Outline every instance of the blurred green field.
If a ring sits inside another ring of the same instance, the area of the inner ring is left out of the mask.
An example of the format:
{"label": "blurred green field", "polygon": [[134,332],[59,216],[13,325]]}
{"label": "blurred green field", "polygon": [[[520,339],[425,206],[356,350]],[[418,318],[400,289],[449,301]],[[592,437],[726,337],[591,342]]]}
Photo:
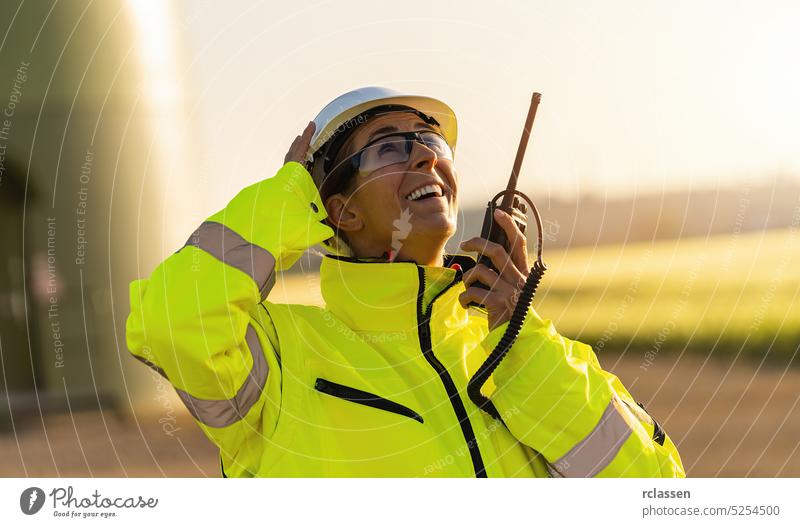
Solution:
{"label": "blurred green field", "polygon": [[[800,229],[770,231],[612,246],[584,247],[562,250],[544,250],[544,261],[549,267],[533,305],[543,317],[552,319],[560,334],[592,345],[597,352],[636,350],[647,360],[648,353],[691,351],[705,355],[712,354],[764,356],[784,362],[794,356],[800,343]],[[269,298],[274,302],[322,304],[317,275],[290,275],[282,276]]]}
{"label": "blurred green field", "polygon": [[679,351],[685,349],[701,353],[768,355],[784,360],[793,356],[800,344],[800,230],[782,230],[601,247],[548,252],[545,261],[549,266],[536,307],[542,316],[552,319],[561,334],[591,344],[598,350]]}

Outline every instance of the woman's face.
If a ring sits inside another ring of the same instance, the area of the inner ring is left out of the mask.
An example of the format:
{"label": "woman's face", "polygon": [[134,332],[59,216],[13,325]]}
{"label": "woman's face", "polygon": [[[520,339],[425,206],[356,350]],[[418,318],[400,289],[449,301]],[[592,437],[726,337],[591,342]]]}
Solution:
{"label": "woman's face", "polygon": [[[356,256],[379,256],[389,249],[417,262],[427,257],[423,254],[432,249],[441,250],[448,239],[454,234],[457,224],[457,175],[451,160],[440,158],[427,146],[415,142],[406,162],[393,164],[368,173],[361,170],[354,176],[346,192],[328,197],[325,205],[331,217],[346,234]],[[394,113],[376,116],[355,130],[338,158],[345,160],[375,138],[398,132],[436,129],[411,112]],[[438,189],[437,196],[414,199],[414,191],[432,184]]]}

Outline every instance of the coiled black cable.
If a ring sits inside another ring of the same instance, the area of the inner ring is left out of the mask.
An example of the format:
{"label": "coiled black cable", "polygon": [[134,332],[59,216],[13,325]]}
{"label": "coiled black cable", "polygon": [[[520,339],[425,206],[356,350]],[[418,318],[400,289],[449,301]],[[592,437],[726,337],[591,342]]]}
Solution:
{"label": "coiled black cable", "polygon": [[536,219],[538,236],[537,259],[534,263],[519,295],[517,303],[505,331],[497,345],[469,381],[467,391],[470,398],[477,406],[505,424],[492,401],[481,393],[481,389],[496,368],[511,348],[519,334],[538,286],[547,268],[542,259],[543,230],[539,213],[531,199],[519,190],[504,190],[497,194],[492,201],[496,202],[499,197],[509,193],[521,196],[528,204]]}

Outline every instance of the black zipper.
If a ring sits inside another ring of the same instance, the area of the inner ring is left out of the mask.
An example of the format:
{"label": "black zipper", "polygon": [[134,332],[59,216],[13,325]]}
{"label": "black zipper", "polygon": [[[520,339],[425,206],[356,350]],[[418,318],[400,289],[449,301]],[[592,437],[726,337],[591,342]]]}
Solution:
{"label": "black zipper", "polygon": [[418,413],[403,405],[368,392],[329,381],[321,378],[317,378],[314,386],[316,390],[327,394],[353,402],[375,408],[391,412],[411,418],[423,424],[423,419]]}
{"label": "black zipper", "polygon": [[424,269],[418,265],[419,282],[420,282],[417,302],[419,338],[423,353],[426,359],[436,371],[446,390],[461,427],[462,432],[467,444],[473,465],[476,477],[487,477],[485,468],[474,431],[469,420],[466,409],[453,380],[444,366],[433,353],[430,329],[430,323],[432,308],[436,299],[460,281],[461,272],[456,271],[456,277],[452,283],[439,292],[431,301],[426,311],[422,311],[422,305],[425,286]]}

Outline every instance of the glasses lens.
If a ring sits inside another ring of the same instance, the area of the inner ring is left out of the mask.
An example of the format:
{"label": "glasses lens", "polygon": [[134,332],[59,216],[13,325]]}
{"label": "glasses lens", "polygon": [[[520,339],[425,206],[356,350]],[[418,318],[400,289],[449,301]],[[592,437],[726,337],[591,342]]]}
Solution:
{"label": "glasses lens", "polygon": [[[411,151],[413,138],[402,134],[393,134],[384,137],[369,146],[362,151],[359,166],[362,171],[371,172],[390,165],[407,162]],[[419,135],[427,148],[431,149],[440,159],[453,160],[451,148],[442,136],[433,132],[424,132]]]}
{"label": "glasses lens", "polygon": [[442,158],[452,160],[453,158],[451,148],[442,136],[433,132],[424,132],[420,134],[426,146],[435,152],[438,158]]}
{"label": "glasses lens", "polygon": [[360,165],[362,171],[370,172],[386,166],[407,161],[408,155],[406,140],[403,136],[393,135],[395,136],[387,136],[377,141],[362,151]]}

